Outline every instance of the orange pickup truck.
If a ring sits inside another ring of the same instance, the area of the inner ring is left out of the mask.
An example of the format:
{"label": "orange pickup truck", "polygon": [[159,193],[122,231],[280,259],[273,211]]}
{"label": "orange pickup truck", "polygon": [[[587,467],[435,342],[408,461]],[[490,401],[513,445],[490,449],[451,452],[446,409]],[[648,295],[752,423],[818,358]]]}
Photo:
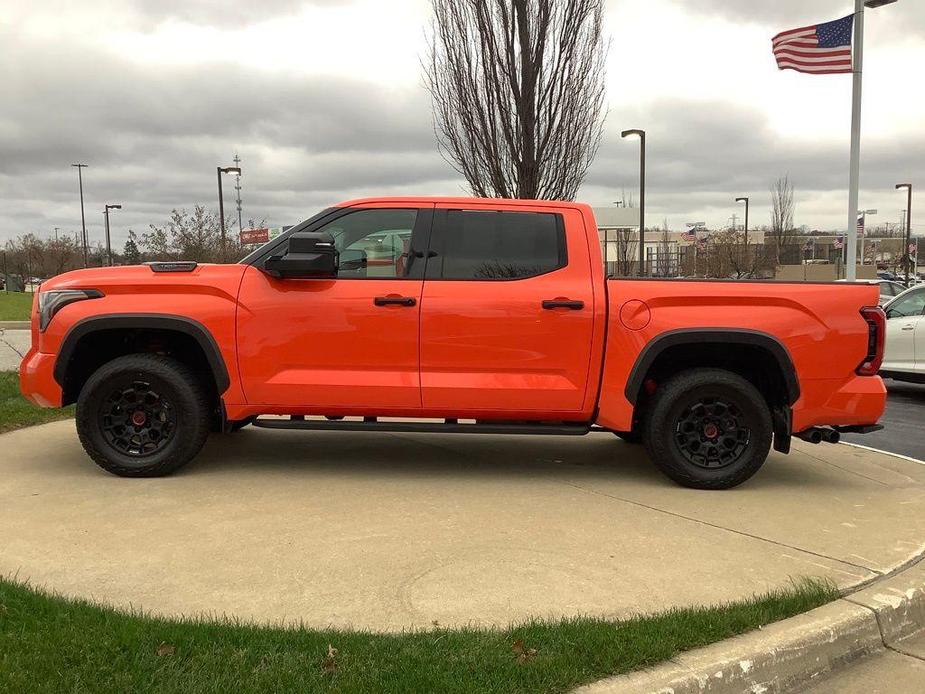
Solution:
{"label": "orange pickup truck", "polygon": [[838,441],[839,432],[876,430],[887,392],[878,374],[886,325],[876,288],[867,284],[625,279],[606,278],[596,223],[588,205],[567,202],[407,197],[354,200],[325,210],[233,264],[217,265],[180,261],[69,272],[41,284],[32,315],[32,346],[21,366],[21,390],[34,403],[52,408],[76,402],[77,433],[89,456],[109,472],[130,477],[165,475],[192,460],[211,431],[233,432],[244,426],[322,430],[563,435],[605,431],[646,447],[654,463],[675,482],[697,488],[730,488],[748,479],[762,466],[771,448],[788,453],[793,435],[814,443]]}

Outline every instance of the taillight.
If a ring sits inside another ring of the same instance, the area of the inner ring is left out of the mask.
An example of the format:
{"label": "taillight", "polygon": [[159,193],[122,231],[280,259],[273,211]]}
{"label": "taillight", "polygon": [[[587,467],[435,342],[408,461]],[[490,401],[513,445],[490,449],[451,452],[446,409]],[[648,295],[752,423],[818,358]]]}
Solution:
{"label": "taillight", "polygon": [[863,376],[872,376],[877,374],[883,361],[886,327],[886,315],[881,307],[863,307],[860,312],[868,326],[867,354],[856,370],[857,374]]}

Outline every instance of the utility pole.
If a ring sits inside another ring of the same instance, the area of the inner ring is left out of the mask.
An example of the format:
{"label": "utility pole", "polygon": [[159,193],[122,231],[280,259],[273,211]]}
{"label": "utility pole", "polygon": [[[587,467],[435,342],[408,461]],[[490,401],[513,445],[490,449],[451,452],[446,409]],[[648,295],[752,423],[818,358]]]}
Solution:
{"label": "utility pole", "polygon": [[735,213],[729,218],[732,224],[732,230],[735,231],[737,230],[737,225],[738,217]]}
{"label": "utility pole", "polygon": [[78,169],[81,214],[82,230],[82,238],[83,254],[84,268],[88,268],[88,248],[87,250],[88,239],[86,230],[83,193],[82,184],[82,168],[86,168],[88,165],[80,163],[71,164]]}
{"label": "utility pole", "polygon": [[55,242],[57,243],[58,239],[58,233],[59,227],[54,227]]}

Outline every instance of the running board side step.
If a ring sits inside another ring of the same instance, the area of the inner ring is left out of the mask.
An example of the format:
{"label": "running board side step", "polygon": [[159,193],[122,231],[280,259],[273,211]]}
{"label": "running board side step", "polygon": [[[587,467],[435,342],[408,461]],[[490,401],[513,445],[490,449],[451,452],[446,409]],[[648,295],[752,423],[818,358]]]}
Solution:
{"label": "running board side step", "polygon": [[571,424],[559,423],[554,424],[521,422],[512,423],[498,422],[479,422],[471,424],[461,424],[452,420],[439,422],[380,421],[370,417],[360,421],[344,420],[256,418],[252,426],[273,429],[296,429],[322,431],[351,431],[413,433],[510,434],[521,435],[564,435],[579,436],[587,434],[593,429],[586,423]]}

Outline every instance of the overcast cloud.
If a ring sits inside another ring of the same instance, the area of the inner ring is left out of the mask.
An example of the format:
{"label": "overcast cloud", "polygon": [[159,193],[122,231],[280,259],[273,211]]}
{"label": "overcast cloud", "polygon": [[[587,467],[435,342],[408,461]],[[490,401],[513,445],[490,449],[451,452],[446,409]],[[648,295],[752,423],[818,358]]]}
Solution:
{"label": "overcast cloud", "polygon": [[[50,236],[55,226],[72,233],[80,222],[74,161],[85,161],[85,194],[90,238],[101,239],[103,204],[122,203],[113,220],[115,240],[120,246],[129,227],[140,232],[166,219],[172,207],[216,206],[215,165],[230,165],[235,152],[242,156],[244,219],[266,219],[272,225],[291,224],[340,199],[377,194],[465,194],[465,184],[435,150],[428,97],[421,85],[418,61],[429,16],[427,0],[311,0],[217,1],[159,0],[14,3],[0,0],[5,19],[0,28],[0,61],[4,77],[4,102],[0,114],[0,240],[28,231]],[[755,224],[767,223],[768,186],[777,175],[789,172],[797,186],[798,221],[816,229],[845,226],[850,90],[849,76],[813,77],[776,71],[769,42],[776,31],[847,15],[850,1],[610,0],[606,28],[612,36],[605,140],[579,197],[595,205],[606,205],[636,188],[636,145],[618,137],[624,127],[645,127],[649,133],[649,224],[667,219],[676,228],[693,219],[721,226],[736,209],[733,197],[751,194]],[[868,48],[861,206],[880,208],[879,220],[897,221],[903,201],[892,185],[906,178],[919,183],[925,157],[925,97],[919,76],[925,68],[925,3],[903,0],[868,14]],[[229,178],[225,209],[234,205]]]}

